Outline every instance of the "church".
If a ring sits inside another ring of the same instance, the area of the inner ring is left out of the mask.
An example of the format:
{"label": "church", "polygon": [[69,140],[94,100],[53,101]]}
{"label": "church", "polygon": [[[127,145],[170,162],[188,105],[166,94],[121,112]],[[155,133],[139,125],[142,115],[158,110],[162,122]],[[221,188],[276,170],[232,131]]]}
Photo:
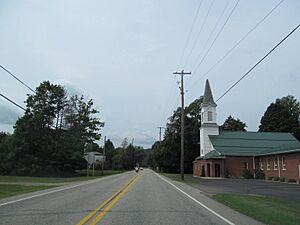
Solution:
{"label": "church", "polygon": [[207,79],[205,87],[201,112],[200,143],[200,154],[193,163],[193,175],[198,177],[202,176],[209,177],[226,177],[237,178],[242,177],[244,169],[248,169],[253,175],[255,170],[259,169],[264,172],[266,178],[273,177],[292,179],[298,182],[300,181],[300,143],[291,133],[273,132],[258,132],[236,131],[222,131],[217,124],[217,105],[214,100],[210,85]]}

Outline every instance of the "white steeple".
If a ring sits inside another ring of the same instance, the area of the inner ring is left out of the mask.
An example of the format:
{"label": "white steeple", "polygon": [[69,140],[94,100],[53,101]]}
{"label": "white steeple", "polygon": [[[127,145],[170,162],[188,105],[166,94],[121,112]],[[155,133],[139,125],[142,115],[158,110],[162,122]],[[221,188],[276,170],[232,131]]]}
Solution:
{"label": "white steeple", "polygon": [[216,122],[216,109],[217,105],[214,101],[210,86],[208,80],[206,80],[205,90],[204,93],[202,106],[201,113],[201,117],[200,138],[200,156],[202,157],[214,149],[211,142],[209,138],[209,135],[219,135],[219,127]]}

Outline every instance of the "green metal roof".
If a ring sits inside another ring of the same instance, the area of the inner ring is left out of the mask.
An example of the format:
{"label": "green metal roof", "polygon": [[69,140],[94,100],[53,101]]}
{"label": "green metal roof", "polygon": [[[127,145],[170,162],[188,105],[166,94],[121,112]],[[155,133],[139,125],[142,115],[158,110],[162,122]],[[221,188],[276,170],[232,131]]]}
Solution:
{"label": "green metal roof", "polygon": [[215,150],[208,153],[202,158],[212,158],[218,156],[224,156],[228,155],[237,156],[250,156],[277,153],[291,151],[295,151],[300,150],[300,143],[294,136],[289,133],[269,132],[253,132],[231,131],[223,131],[218,135],[210,135],[209,137],[215,149]]}

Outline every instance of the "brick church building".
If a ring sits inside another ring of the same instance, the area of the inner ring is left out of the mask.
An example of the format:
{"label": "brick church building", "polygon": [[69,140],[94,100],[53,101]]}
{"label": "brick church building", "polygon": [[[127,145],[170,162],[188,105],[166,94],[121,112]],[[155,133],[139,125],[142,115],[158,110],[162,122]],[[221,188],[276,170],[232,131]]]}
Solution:
{"label": "brick church building", "polygon": [[265,173],[266,177],[279,177],[291,178],[300,181],[300,143],[291,133],[271,132],[258,132],[236,131],[220,131],[219,127],[216,122],[217,115],[216,110],[217,105],[214,101],[210,86],[207,79],[206,83],[201,113],[200,144],[200,156],[196,158],[193,164],[193,170],[194,176],[219,177],[242,177],[243,170],[247,167],[253,174],[255,169],[260,169]]}

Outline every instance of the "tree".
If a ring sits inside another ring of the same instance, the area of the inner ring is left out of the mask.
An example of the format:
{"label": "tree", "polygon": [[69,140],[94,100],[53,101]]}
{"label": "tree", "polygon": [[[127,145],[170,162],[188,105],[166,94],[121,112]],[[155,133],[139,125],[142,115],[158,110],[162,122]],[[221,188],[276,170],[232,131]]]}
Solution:
{"label": "tree", "polygon": [[29,95],[26,101],[26,110],[24,115],[17,120],[12,138],[12,147],[10,156],[7,160],[14,163],[10,165],[9,171],[14,174],[39,175],[55,175],[67,173],[74,173],[75,170],[81,168],[84,162],[83,157],[84,151],[95,146],[94,141],[99,140],[100,136],[100,130],[104,125],[96,115],[99,112],[93,108],[93,100],[86,101],[83,96],[76,96],[68,97],[63,87],[59,85],[52,84],[48,81],[45,81],[36,88],[35,94]]}
{"label": "tree", "polygon": [[277,100],[273,103],[270,104],[261,119],[261,123],[259,127],[259,131],[272,132],[289,132],[293,134],[300,141],[300,127],[299,123],[300,113],[300,103],[293,96],[289,95]]}
{"label": "tree", "polygon": [[[180,136],[181,130],[180,121],[181,119],[180,108],[178,108],[169,119],[166,128],[163,142],[156,142],[152,147],[153,152],[151,156],[153,167],[159,167],[160,171],[168,172],[179,173],[180,157]],[[185,154],[184,167],[186,173],[192,173],[192,163],[199,154],[199,131],[201,123],[201,106],[203,98],[204,97],[200,97],[193,102],[185,108]]]}
{"label": "tree", "polygon": [[247,127],[246,124],[241,121],[237,117],[237,119],[234,118],[230,115],[225,121],[223,124],[220,128],[221,130],[228,131],[246,131],[245,127],[246,128]]}

